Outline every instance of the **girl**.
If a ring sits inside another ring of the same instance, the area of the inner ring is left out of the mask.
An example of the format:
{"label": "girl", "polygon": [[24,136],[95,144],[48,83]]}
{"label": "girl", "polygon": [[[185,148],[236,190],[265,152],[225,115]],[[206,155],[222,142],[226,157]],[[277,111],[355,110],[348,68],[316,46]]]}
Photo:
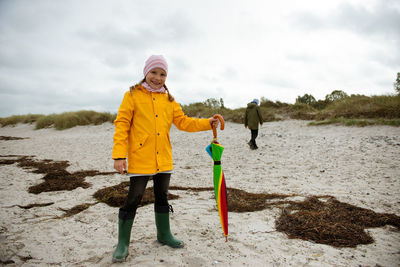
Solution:
{"label": "girl", "polygon": [[[114,167],[121,175],[126,170],[130,177],[130,188],[124,204],[119,210],[118,244],[113,254],[112,262],[124,261],[128,254],[131,230],[137,207],[141,200],[148,181],[152,177],[154,184],[155,203],[154,208],[158,242],[174,248],[183,247],[184,243],[173,237],[170,230],[169,219],[169,211],[173,211],[167,200],[170,178],[173,168],[172,152],[169,133],[172,122],[178,129],[190,132],[208,130],[218,126],[218,119],[211,118],[207,119],[196,119],[185,116],[180,106],[169,92],[165,83],[168,72],[168,64],[162,55],[153,55],[145,63],[143,72],[144,78],[140,83],[133,86],[125,94],[116,119],[114,122],[115,126],[114,143],[112,157],[114,161]],[[128,157],[128,167],[125,161]]]}

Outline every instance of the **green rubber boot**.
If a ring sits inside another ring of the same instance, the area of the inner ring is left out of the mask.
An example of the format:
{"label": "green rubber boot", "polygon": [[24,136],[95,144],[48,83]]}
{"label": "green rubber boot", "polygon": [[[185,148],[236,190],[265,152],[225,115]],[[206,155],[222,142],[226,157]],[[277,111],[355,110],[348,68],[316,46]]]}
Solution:
{"label": "green rubber boot", "polygon": [[155,218],[157,229],[157,240],[159,243],[167,245],[173,248],[181,248],[184,246],[184,242],[175,238],[172,234],[170,230],[169,217],[169,210],[170,206],[158,206],[156,207],[155,208]]}
{"label": "green rubber boot", "polygon": [[125,260],[128,255],[131,230],[133,223],[133,219],[129,219],[123,220],[124,219],[119,219],[118,230],[118,244],[113,254],[112,258],[112,262],[121,262],[125,261]]}

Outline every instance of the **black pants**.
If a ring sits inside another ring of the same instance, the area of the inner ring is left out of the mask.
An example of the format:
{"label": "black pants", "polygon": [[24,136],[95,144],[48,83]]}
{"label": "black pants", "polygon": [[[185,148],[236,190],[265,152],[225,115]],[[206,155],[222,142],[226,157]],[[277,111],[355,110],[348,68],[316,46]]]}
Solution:
{"label": "black pants", "polygon": [[253,130],[252,128],[251,131],[251,135],[250,146],[253,148],[257,148],[256,141],[256,139],[258,135],[258,129]]}
{"label": "black pants", "polygon": [[[119,209],[119,219],[133,219],[135,216],[137,208],[141,201],[149,179],[150,179],[150,176],[135,176],[130,178],[130,182],[129,191],[123,206]],[[171,173],[160,173],[153,176],[154,188],[155,206],[159,206],[168,207],[168,191],[170,180]]]}

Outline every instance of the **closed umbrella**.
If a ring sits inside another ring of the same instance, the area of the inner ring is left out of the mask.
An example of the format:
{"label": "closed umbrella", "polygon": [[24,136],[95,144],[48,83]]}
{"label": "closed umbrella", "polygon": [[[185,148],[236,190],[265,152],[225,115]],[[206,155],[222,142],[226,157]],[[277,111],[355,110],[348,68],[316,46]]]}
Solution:
{"label": "closed umbrella", "polygon": [[[206,150],[210,156],[213,160],[213,178],[215,198],[216,199],[218,211],[223,231],[226,240],[227,242],[228,230],[228,215],[227,196],[227,192],[225,178],[221,165],[221,159],[224,148],[221,144],[217,142],[217,130],[213,126],[213,132],[214,138],[210,145],[207,146]],[[220,129],[223,130],[224,128],[224,121],[221,115],[218,114],[213,117],[219,119],[221,125]]]}

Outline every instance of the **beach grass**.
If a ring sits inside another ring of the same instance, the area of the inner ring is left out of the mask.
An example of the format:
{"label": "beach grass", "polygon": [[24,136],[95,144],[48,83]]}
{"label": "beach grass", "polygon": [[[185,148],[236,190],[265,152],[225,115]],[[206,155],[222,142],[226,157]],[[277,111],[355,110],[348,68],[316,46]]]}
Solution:
{"label": "beach grass", "polygon": [[400,95],[392,95],[370,96],[372,97],[355,95],[355,96],[346,97],[340,101],[333,102],[324,109],[319,112],[316,116],[316,119],[343,118],[380,118],[389,119],[400,118]]}
{"label": "beach grass", "polygon": [[57,130],[61,130],[71,128],[75,126],[81,125],[97,125],[101,124],[105,122],[113,122],[116,115],[106,112],[99,112],[84,110],[74,112],[67,112],[59,114],[53,114],[39,118],[36,122],[36,129],[46,128],[49,127],[54,126]]}
{"label": "beach grass", "polygon": [[362,127],[374,125],[381,125],[394,126],[399,127],[400,125],[400,119],[380,119],[382,118],[374,119],[358,119],[338,118],[332,118],[330,119],[315,121],[308,123],[309,126],[320,126],[334,124],[338,125],[351,126],[355,126]]}
{"label": "beach grass", "polygon": [[99,112],[87,110],[80,110],[82,111],[70,112],[66,112],[59,114],[42,115],[42,114],[15,115],[10,117],[0,118],[0,123],[2,127],[15,125],[19,123],[24,123],[35,124],[35,128],[38,129],[53,127],[60,130],[71,128],[80,125],[97,125],[101,124],[105,122],[112,122],[115,120],[116,114],[112,114],[107,112]]}
{"label": "beach grass", "polygon": [[15,125],[19,123],[27,123],[31,124],[37,121],[37,120],[46,115],[38,114],[29,114],[25,115],[14,115],[9,117],[1,118],[0,119],[0,123],[2,127],[10,125]]}
{"label": "beach grass", "polygon": [[[355,95],[347,96],[335,100],[324,99],[311,103],[303,103],[297,102],[294,104],[283,103],[278,101],[275,102],[261,97],[260,108],[264,122],[276,121],[284,119],[289,119],[312,120],[309,124],[311,126],[318,126],[330,124],[338,124],[348,126],[386,125],[400,127],[400,95],[385,95],[375,96]],[[80,125],[97,125],[107,122],[113,122],[117,116],[108,112],[99,112],[88,110],[82,110],[73,112],[66,112],[59,114],[44,115],[40,114],[15,115],[10,117],[0,118],[0,123],[1,127],[23,123],[35,124],[35,128],[39,129],[51,127],[60,130],[71,128]],[[198,102],[186,105],[182,105],[182,109],[187,116],[194,117],[208,118],[216,114],[221,114],[226,121],[237,123],[244,123],[244,118],[246,107],[231,109],[224,106],[223,98],[219,100],[211,98],[203,102]]]}

